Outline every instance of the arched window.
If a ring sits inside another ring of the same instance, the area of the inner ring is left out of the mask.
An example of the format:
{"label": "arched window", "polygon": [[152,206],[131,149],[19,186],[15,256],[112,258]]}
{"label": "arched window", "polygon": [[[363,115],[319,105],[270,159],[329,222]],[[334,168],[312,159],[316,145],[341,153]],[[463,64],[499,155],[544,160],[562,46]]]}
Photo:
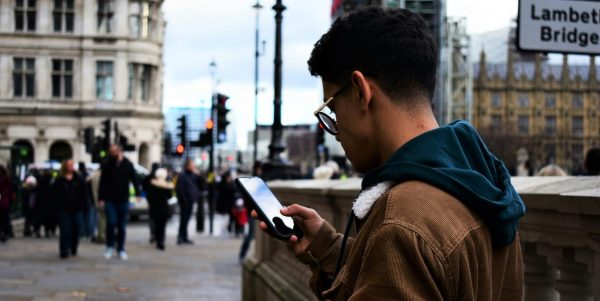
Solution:
{"label": "arched window", "polygon": [[49,158],[51,161],[55,161],[62,162],[63,160],[72,158],[73,154],[72,148],[71,147],[69,143],[65,141],[60,140],[53,143],[50,148],[49,154]]}
{"label": "arched window", "polygon": [[144,167],[148,169],[150,164],[149,159],[149,148],[147,144],[146,143],[142,143],[139,148],[139,164]]}
{"label": "arched window", "polygon": [[13,147],[11,150],[11,161],[14,164],[28,164],[34,162],[34,149],[32,145],[29,141],[25,140],[19,140],[13,143]]}

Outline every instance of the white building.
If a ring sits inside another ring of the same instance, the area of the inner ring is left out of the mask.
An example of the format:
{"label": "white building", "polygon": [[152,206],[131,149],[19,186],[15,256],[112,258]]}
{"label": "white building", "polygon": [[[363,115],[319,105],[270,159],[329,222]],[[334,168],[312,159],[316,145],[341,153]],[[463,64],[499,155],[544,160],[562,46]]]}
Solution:
{"label": "white building", "polygon": [[[119,123],[119,132],[125,135],[137,150],[126,154],[131,160],[145,166],[160,160],[163,123],[162,102],[163,62],[162,63],[164,23],[161,10],[162,0],[1,0],[0,8],[0,146],[19,146],[28,148],[26,161],[44,162],[50,159],[58,160],[70,157],[77,161],[90,161],[91,157],[85,151],[83,143],[83,128],[94,127],[97,136],[101,131],[101,122],[108,118]],[[11,157],[10,151],[0,150],[0,164],[6,163]]]}

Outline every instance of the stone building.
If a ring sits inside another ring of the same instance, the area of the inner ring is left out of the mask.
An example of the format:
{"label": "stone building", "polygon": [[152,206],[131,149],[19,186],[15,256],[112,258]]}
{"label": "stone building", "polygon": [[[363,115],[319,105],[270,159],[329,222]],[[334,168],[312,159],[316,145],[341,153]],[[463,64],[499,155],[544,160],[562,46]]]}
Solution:
{"label": "stone building", "polygon": [[527,151],[531,168],[536,171],[546,164],[555,163],[571,173],[576,174],[581,173],[581,165],[586,149],[600,144],[600,105],[599,101],[600,89],[598,74],[600,73],[595,63],[594,57],[590,57],[589,65],[569,65],[567,56],[563,56],[563,64],[550,64],[544,56],[537,54],[530,60],[522,60],[514,51],[509,51],[507,63],[487,63],[485,52],[481,53],[479,63],[474,66],[474,94],[473,123],[485,137],[490,148],[502,158],[510,168],[516,168],[517,150],[522,149]]}
{"label": "stone building", "polygon": [[[102,121],[110,118],[113,122],[118,122],[119,132],[127,137],[130,144],[135,145],[135,151],[125,153],[133,161],[145,166],[152,162],[160,160],[163,119],[162,113],[163,51],[163,36],[165,24],[161,10],[163,0],[8,0],[0,2],[0,82],[0,145],[5,150],[0,150],[0,164],[5,163],[20,154],[24,163],[63,159],[70,157],[77,161],[90,161],[91,157],[85,151],[83,140],[83,128],[94,127],[96,136],[100,135]],[[6,150],[6,146],[19,146],[26,151],[14,153]]]}

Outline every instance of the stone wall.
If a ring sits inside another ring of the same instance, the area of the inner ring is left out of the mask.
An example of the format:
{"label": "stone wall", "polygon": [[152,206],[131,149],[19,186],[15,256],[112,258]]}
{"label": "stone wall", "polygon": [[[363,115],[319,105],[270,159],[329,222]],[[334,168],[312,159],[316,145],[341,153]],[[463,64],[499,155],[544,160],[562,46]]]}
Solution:
{"label": "stone wall", "polygon": [[[525,286],[526,300],[587,300],[600,300],[600,177],[514,177],[513,183],[527,205],[527,213],[521,221],[519,230],[522,243],[525,266]],[[300,263],[288,252],[284,243],[266,236],[258,230],[253,253],[243,264],[243,300],[317,300],[308,287],[309,271],[307,267]],[[273,181],[268,184],[284,204],[298,203],[315,209],[339,231],[343,231],[352,203],[360,188],[360,179],[351,179],[346,181],[328,180]]]}

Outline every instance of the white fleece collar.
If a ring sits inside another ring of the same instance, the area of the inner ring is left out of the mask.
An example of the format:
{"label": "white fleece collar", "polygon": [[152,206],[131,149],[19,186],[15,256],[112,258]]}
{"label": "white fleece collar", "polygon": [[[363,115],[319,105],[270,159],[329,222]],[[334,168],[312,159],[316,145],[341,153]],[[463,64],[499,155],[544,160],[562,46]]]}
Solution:
{"label": "white fleece collar", "polygon": [[361,192],[354,203],[352,208],[354,213],[357,218],[361,219],[365,218],[370,211],[374,203],[378,199],[393,186],[393,182],[389,181],[385,181],[377,184],[366,189]]}

